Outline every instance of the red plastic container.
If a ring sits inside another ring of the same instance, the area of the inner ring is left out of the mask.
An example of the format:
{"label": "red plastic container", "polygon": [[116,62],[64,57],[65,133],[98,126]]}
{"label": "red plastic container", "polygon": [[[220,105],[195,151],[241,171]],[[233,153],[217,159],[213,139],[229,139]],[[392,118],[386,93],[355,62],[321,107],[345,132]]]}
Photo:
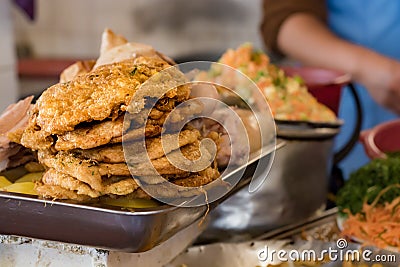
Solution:
{"label": "red plastic container", "polygon": [[318,101],[329,107],[337,116],[338,112],[342,87],[350,82],[350,76],[336,71],[317,68],[309,67],[301,67],[283,66],[281,67],[287,75],[292,76],[298,75],[303,79],[311,94],[318,99]]}
{"label": "red plastic container", "polygon": [[360,135],[360,139],[368,156],[372,159],[377,158],[385,158],[387,152],[395,152],[400,151],[400,119],[396,119],[391,121],[380,124],[371,129],[366,130],[362,131]]}

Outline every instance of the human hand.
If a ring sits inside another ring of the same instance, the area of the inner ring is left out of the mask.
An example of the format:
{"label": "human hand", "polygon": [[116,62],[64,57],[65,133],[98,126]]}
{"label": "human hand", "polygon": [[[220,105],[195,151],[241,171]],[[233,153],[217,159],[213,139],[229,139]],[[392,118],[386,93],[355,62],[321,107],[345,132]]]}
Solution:
{"label": "human hand", "polygon": [[375,53],[368,53],[361,59],[357,69],[354,74],[354,79],[364,85],[377,103],[400,115],[400,62]]}
{"label": "human hand", "polygon": [[283,24],[280,29],[277,42],[280,50],[286,55],[299,61],[306,65],[337,70],[342,72],[351,74],[353,80],[365,86],[377,103],[400,115],[400,62],[394,60],[377,53],[365,47],[350,42],[339,37],[330,31],[324,23],[311,15],[303,13],[299,13],[289,17]]}

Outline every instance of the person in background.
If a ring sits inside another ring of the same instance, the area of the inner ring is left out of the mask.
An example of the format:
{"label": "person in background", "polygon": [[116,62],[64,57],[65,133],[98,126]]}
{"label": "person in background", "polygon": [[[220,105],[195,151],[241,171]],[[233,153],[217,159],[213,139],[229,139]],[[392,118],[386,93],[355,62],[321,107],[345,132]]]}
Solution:
{"label": "person in background", "polygon": [[[356,89],[361,101],[363,116],[362,128],[366,129],[388,120],[396,118],[400,113],[400,1],[385,0],[264,0],[263,7],[263,21],[261,27],[263,37],[267,47],[271,52],[286,56],[300,62],[304,65],[335,70],[350,74],[356,85]],[[354,104],[347,89],[343,91],[341,99],[339,117],[346,121],[335,145],[340,148],[348,139],[355,123],[355,111]],[[340,164],[344,176],[346,180],[350,173],[369,161],[361,145],[357,144],[351,152]]]}

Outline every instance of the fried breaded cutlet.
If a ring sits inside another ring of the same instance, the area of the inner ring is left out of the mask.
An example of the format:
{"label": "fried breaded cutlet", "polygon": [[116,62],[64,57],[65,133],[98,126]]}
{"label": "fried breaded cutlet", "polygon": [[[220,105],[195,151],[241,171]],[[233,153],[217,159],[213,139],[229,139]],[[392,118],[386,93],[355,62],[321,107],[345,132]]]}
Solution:
{"label": "fried breaded cutlet", "polygon": [[136,190],[129,194],[121,196],[121,195],[108,194],[99,198],[93,198],[89,196],[84,194],[80,194],[76,191],[70,190],[57,185],[49,185],[42,182],[38,182],[35,187],[35,189],[41,197],[49,199],[54,199],[82,203],[95,203],[99,201],[99,199],[105,199],[109,198],[116,199],[114,198],[135,199],[151,199],[151,196],[150,196],[140,188],[137,188]]}
{"label": "fried breaded cutlet", "polygon": [[[215,186],[225,186],[226,184],[221,180],[216,180],[219,178],[220,174],[216,168],[209,167],[204,170],[200,172],[191,174],[187,177],[179,179],[171,180],[170,182],[181,187],[172,187],[164,183],[150,184],[146,186],[146,189],[150,191],[152,194],[162,198],[171,198],[175,197],[179,195],[183,197],[190,197],[198,195],[204,194],[204,191],[200,187],[209,184]],[[212,184],[209,183],[215,182]],[[146,177],[147,179],[150,177]]]}
{"label": "fried breaded cutlet", "polygon": [[[45,90],[33,108],[29,123],[21,138],[21,143],[26,147],[34,149],[47,149],[53,144],[54,140],[51,135],[62,135],[80,128],[82,124],[93,122],[98,123],[106,120],[111,122],[117,120],[127,109],[140,86],[152,76],[171,66],[161,59],[153,57],[148,58],[140,57],[135,59],[102,66],[88,73],[81,75],[66,83],[59,83]],[[181,86],[177,88],[173,88],[163,95],[159,95],[161,89],[154,86],[153,93],[148,89],[144,90],[149,94],[139,102],[143,103],[143,109],[146,101],[156,97],[171,99],[171,101],[160,99],[157,108],[167,111],[173,108],[175,104],[188,99],[191,89],[187,86]],[[164,105],[169,108],[163,109]]]}
{"label": "fried breaded cutlet", "polygon": [[46,90],[37,101],[33,113],[38,113],[37,125],[44,131],[51,134],[61,134],[65,132],[74,130],[75,126],[83,122],[98,121],[113,117],[121,111],[125,111],[131,101],[133,96],[138,89],[145,81],[158,72],[171,66],[164,61],[156,58],[150,58],[145,62],[140,62],[136,59],[102,66],[91,72],[80,76],[69,82],[56,84]]}
{"label": "fried breaded cutlet", "polygon": [[82,203],[87,203],[97,199],[93,198],[87,195],[79,194],[77,192],[63,188],[63,187],[55,185],[51,185],[43,184],[42,182],[38,182],[37,184],[36,182],[35,188],[36,192],[43,198],[49,199],[66,200]]}
{"label": "fried breaded cutlet", "polygon": [[[106,197],[150,198],[139,186],[134,178],[144,178],[139,181],[152,186],[160,186],[154,190],[164,196],[169,196],[183,192],[186,197],[201,193],[199,187],[211,182],[220,176],[213,160],[211,150],[200,151],[200,144],[202,137],[199,131],[189,126],[182,127],[203,110],[203,104],[199,101],[189,101],[191,86],[186,84],[188,80],[178,68],[172,66],[173,62],[149,46],[131,43],[107,30],[102,38],[109,44],[102,44],[102,53],[100,59],[95,62],[79,62],[69,67],[62,75],[61,82],[48,88],[39,98],[30,113],[28,125],[18,138],[23,146],[37,151],[39,161],[47,170],[35,187],[40,197],[85,202],[95,201]],[[198,160],[209,164],[201,172],[194,168]],[[167,180],[182,187],[170,190],[166,185]],[[155,179],[155,175],[161,175],[164,179]]]}
{"label": "fried breaded cutlet", "polygon": [[[196,101],[192,100],[190,105],[183,105],[176,108],[177,101],[172,100],[167,104],[161,105],[157,107],[158,103],[151,110],[147,108],[144,109],[138,113],[134,114],[126,113],[126,120],[129,120],[133,128],[137,128],[143,126],[145,122],[152,124],[159,125],[163,125],[167,118],[169,123],[176,123],[192,117],[197,114],[200,114],[203,110],[203,105],[200,101]],[[165,109],[169,104],[171,104],[171,108]],[[165,98],[159,101],[164,102]]]}
{"label": "fried breaded cutlet", "polygon": [[[53,169],[49,169],[45,174],[41,182],[36,185],[37,191],[48,198],[65,199],[70,199],[82,202],[88,201],[94,198],[107,195],[110,196],[125,196],[137,198],[150,198],[137,184],[133,178],[129,177],[114,177],[105,182],[101,191],[97,191],[90,188],[87,184],[72,177],[59,172]],[[172,188],[163,183],[154,184],[147,185],[147,188],[155,193],[160,197],[172,197],[179,193],[185,197],[190,197],[203,193],[197,188],[192,188],[202,186],[210,183],[216,180],[219,176],[218,170],[209,167],[198,173],[192,173],[183,178],[171,180],[172,184],[182,186],[178,188]],[[146,180],[150,181],[152,177],[146,177],[140,181]],[[222,181],[217,185],[223,185]]]}
{"label": "fried breaded cutlet", "polygon": [[48,185],[59,186],[65,189],[71,190],[76,192],[82,195],[87,195],[93,198],[96,198],[102,195],[110,194],[121,195],[125,195],[131,193],[139,187],[133,178],[129,176],[112,176],[107,178],[102,181],[102,188],[99,190],[95,190],[85,183],[67,174],[58,171],[52,168],[48,169],[42,179],[42,183]]}
{"label": "fried breaded cutlet", "polygon": [[96,124],[83,127],[67,133],[57,136],[54,147],[56,150],[61,151],[70,150],[78,148],[83,149],[89,149],[94,148],[111,143],[122,143],[122,136],[125,135],[125,140],[136,140],[144,136],[147,137],[152,137],[160,134],[162,130],[162,127],[158,125],[147,124],[144,129],[142,128],[128,130],[126,126],[128,126],[124,121],[123,115],[114,121],[109,120]]}
{"label": "fried breaded cutlet", "polygon": [[[134,127],[142,122],[138,122],[134,120],[124,120],[124,114],[113,120],[109,119],[96,123],[92,122],[84,126],[81,126],[74,130],[57,135],[55,139],[42,131],[37,131],[31,128],[24,131],[22,143],[31,148],[37,150],[43,150],[48,149],[54,145],[54,149],[60,151],[70,150],[79,148],[82,149],[89,149],[105,145],[111,143],[121,143],[123,133],[125,141],[141,139],[144,131],[145,137],[152,137],[161,134],[163,124],[170,112],[164,112],[154,109],[150,112],[153,118],[158,117],[158,119],[148,119],[145,129],[141,128],[136,128],[128,130],[130,126],[128,122]],[[170,122],[175,123],[185,120],[194,114],[200,113],[202,109],[202,105],[191,105],[190,107],[186,107],[179,109],[171,115]],[[138,116],[132,117],[137,120],[145,120],[140,113],[140,119]],[[34,113],[31,118],[32,122],[36,120],[36,116]]]}
{"label": "fried breaded cutlet", "polygon": [[[166,112],[157,119],[149,119],[145,125],[130,119],[124,118],[121,114],[115,121],[109,120],[99,123],[82,127],[58,136],[54,148],[57,150],[69,150],[78,148],[83,149],[89,149],[101,146],[110,143],[121,143],[123,138],[126,141],[133,141],[139,139],[144,135],[146,138],[160,135],[165,121],[170,112]],[[179,122],[186,120],[193,115],[201,112],[203,106],[195,104],[189,106],[177,109],[177,111],[173,113],[169,119],[170,125],[169,123],[168,130],[175,124],[179,126]],[[136,128],[139,124],[140,128]]]}
{"label": "fried breaded cutlet", "polygon": [[[158,174],[165,175],[175,175],[177,176],[186,174],[189,171],[180,169],[173,165],[166,156],[151,160],[150,162],[142,162],[135,164],[128,160],[129,167],[125,162],[121,163],[103,163],[81,157],[73,153],[62,151],[54,155],[49,151],[38,151],[38,157],[40,162],[49,168],[55,169],[62,173],[67,174],[87,184],[92,188],[98,191],[102,190],[102,177],[119,176],[149,176]],[[199,143],[196,139],[196,141],[181,148],[181,150],[177,150],[170,152],[171,156],[176,153],[182,153],[184,157],[190,160],[196,160],[202,155],[199,149]]]}
{"label": "fried breaded cutlet", "polygon": [[[146,157],[147,157],[151,160],[159,158],[185,145],[193,143],[200,138],[200,132],[196,130],[184,130],[179,133],[173,134],[167,134],[163,135],[165,147],[162,146],[161,137],[149,138],[145,140],[146,150],[146,155],[139,153],[128,153],[132,155],[130,160],[137,162],[145,161]],[[124,150],[122,144],[116,144],[88,149],[77,149],[70,151],[79,158],[88,159],[99,162],[108,163],[121,163],[126,162],[124,154]],[[140,151],[144,151],[143,143],[139,142],[133,142],[126,145],[131,150],[136,152]],[[178,143],[171,142],[178,137]]]}
{"label": "fried breaded cutlet", "polygon": [[[157,159],[152,160],[149,162],[141,162],[137,163],[133,160],[127,159],[127,164],[129,164],[129,169],[132,175],[137,176],[145,176],[161,174],[162,175],[181,175],[185,174],[189,172],[189,165],[187,170],[178,168],[178,167],[171,163],[167,156],[164,156]],[[206,157],[208,155],[203,155],[199,148],[199,142],[197,141],[183,147],[179,150],[175,150],[167,155],[174,158],[176,154],[181,154],[187,159],[191,161],[198,160],[201,156]]]}
{"label": "fried breaded cutlet", "polygon": [[68,190],[74,191],[78,194],[82,195],[86,195],[92,198],[96,198],[100,196],[100,192],[93,189],[87,184],[82,182],[67,174],[59,172],[52,168],[51,168],[45,172],[42,178],[42,183],[47,185],[58,186]]}
{"label": "fried breaded cutlet", "polygon": [[40,162],[47,167],[55,169],[64,174],[69,175],[87,184],[92,188],[98,191],[102,191],[102,176],[113,176],[111,175],[129,176],[130,174],[128,167],[125,163],[110,164],[106,163],[99,164],[95,161],[79,159],[70,153],[64,152],[60,152],[53,156],[49,151],[39,151],[38,154],[39,162]]}

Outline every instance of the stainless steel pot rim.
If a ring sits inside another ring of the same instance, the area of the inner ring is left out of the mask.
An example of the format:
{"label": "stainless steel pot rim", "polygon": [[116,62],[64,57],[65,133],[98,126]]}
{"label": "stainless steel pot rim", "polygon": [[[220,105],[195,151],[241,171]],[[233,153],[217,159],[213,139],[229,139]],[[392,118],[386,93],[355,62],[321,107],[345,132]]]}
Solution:
{"label": "stainless steel pot rim", "polygon": [[340,128],[320,128],[308,129],[280,128],[278,127],[277,131],[277,135],[279,138],[286,139],[309,139],[313,140],[318,139],[318,140],[323,139],[329,139],[334,137],[340,132]]}
{"label": "stainless steel pot rim", "polygon": [[277,136],[284,139],[320,139],[327,139],[332,138],[339,133],[340,129],[344,122],[342,120],[338,120],[335,122],[319,122],[299,121],[279,120],[275,120],[276,125],[277,129]]}
{"label": "stainless steel pot rim", "polygon": [[275,119],[275,122],[278,127],[286,125],[291,126],[296,126],[304,128],[339,128],[344,124],[344,120],[338,119],[334,122],[316,122],[301,120],[283,120]]}

